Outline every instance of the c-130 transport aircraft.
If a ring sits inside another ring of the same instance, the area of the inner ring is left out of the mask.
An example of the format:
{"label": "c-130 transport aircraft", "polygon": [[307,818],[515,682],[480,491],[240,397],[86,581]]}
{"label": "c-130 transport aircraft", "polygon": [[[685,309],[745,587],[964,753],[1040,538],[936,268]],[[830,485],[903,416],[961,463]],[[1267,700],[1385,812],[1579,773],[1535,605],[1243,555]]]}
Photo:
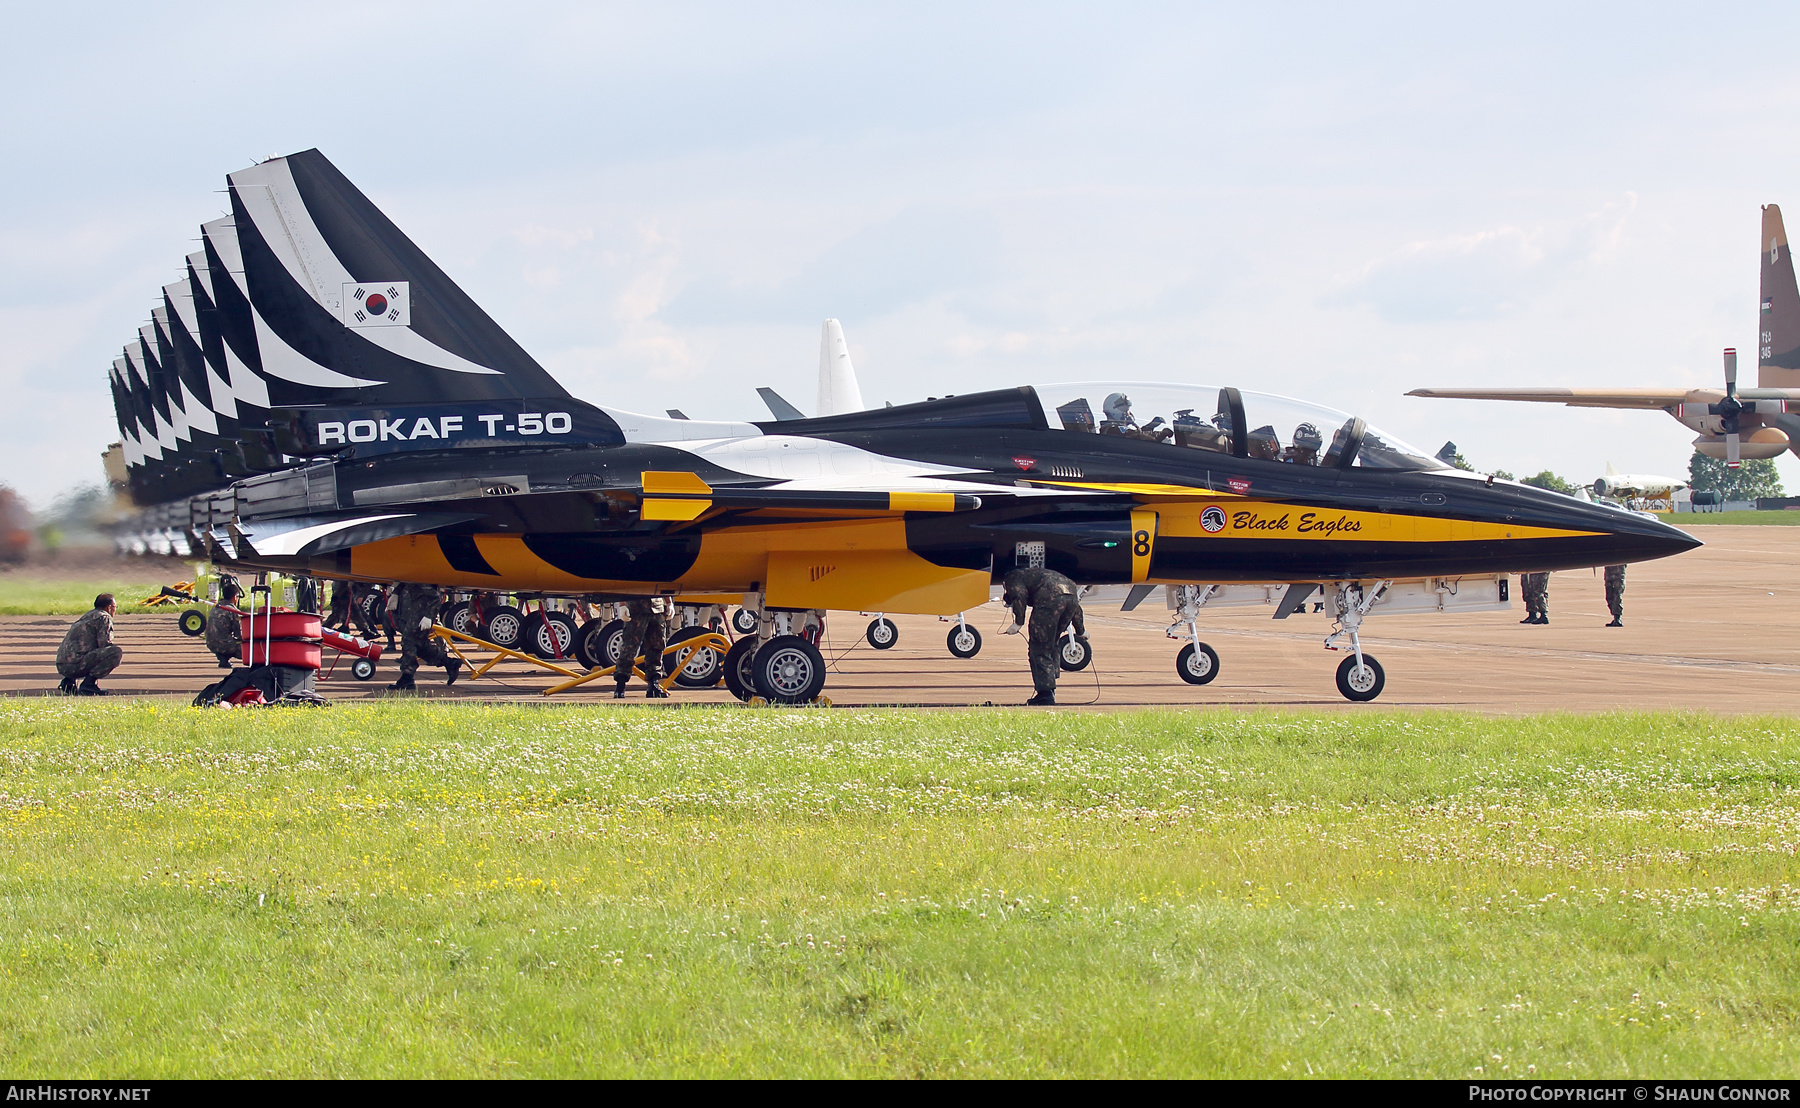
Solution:
{"label": "c-130 transport aircraft", "polygon": [[315,149],[229,174],[230,216],[203,225],[203,244],[111,373],[137,541],[237,569],[559,595],[661,595],[692,603],[743,602],[759,623],[725,661],[738,686],[788,704],[816,699],[826,675],[818,649],[793,631],[805,612],[830,609],[956,615],[988,600],[991,586],[1014,565],[1047,565],[1086,585],[1126,587],[1129,607],[1164,586],[1183,679],[1202,684],[1217,673],[1218,655],[1198,638],[1201,609],[1226,603],[1271,603],[1280,619],[1313,604],[1338,622],[1326,645],[1345,652],[1337,685],[1350,700],[1374,699],[1386,678],[1358,635],[1369,612],[1508,607],[1506,573],[1638,562],[1691,549],[1698,540],[1660,522],[1533,488],[1456,471],[1355,417],[1297,400],[1214,386],[1122,382],[1025,385],[869,410],[776,421],[720,422],[644,416],[573,398]]}

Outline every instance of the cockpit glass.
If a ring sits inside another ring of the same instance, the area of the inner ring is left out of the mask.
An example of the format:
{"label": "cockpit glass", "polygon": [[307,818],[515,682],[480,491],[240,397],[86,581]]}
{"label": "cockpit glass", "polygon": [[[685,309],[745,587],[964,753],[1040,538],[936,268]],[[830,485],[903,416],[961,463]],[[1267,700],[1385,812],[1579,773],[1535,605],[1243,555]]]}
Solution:
{"label": "cockpit glass", "polygon": [[1445,469],[1444,463],[1351,415],[1294,398],[1219,387],[1157,383],[1113,382],[1096,384],[1071,383],[1034,386],[1050,427],[1073,432],[1109,435],[1163,444],[1175,449],[1192,449],[1291,464],[1395,470]]}

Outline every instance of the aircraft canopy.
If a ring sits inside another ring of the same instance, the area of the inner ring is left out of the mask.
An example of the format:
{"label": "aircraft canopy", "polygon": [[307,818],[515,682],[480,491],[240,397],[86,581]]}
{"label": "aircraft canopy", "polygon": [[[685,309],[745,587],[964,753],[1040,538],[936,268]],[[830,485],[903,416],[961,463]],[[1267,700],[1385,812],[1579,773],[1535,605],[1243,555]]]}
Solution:
{"label": "aircraft canopy", "polygon": [[1173,448],[1209,450],[1241,457],[1326,467],[1407,470],[1446,469],[1442,462],[1354,416],[1316,404],[1282,396],[1211,386],[1116,381],[1100,383],[1065,383],[1033,386],[1050,428],[1160,442]]}

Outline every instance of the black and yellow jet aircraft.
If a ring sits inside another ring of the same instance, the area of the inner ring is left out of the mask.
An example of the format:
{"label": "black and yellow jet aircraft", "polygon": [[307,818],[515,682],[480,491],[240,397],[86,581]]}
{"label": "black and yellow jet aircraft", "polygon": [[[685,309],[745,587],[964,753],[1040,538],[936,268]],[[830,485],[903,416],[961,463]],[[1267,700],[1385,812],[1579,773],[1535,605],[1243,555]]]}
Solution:
{"label": "black and yellow jet aircraft", "polygon": [[1028,385],[807,419],[721,423],[640,415],[572,398],[316,150],[230,174],[231,215],[203,226],[203,245],[112,373],[129,493],[141,507],[129,541],[247,569],[557,595],[665,595],[686,603],[741,602],[759,615],[760,633],[739,643],[725,663],[739,686],[788,703],[815,698],[826,677],[817,648],[787,631],[796,612],[833,609],[955,615],[988,600],[992,584],[1016,564],[1048,565],[1084,584],[1125,586],[1135,601],[1161,585],[1185,639],[1177,672],[1199,684],[1217,673],[1217,655],[1197,637],[1200,609],[1253,594],[1280,618],[1312,604],[1336,617],[1340,691],[1358,701],[1379,695],[1385,676],[1358,636],[1370,611],[1507,606],[1506,573],[1647,561],[1699,545],[1682,531],[1628,512],[1453,470],[1355,417],[1296,400],[1223,387],[1121,382]]}

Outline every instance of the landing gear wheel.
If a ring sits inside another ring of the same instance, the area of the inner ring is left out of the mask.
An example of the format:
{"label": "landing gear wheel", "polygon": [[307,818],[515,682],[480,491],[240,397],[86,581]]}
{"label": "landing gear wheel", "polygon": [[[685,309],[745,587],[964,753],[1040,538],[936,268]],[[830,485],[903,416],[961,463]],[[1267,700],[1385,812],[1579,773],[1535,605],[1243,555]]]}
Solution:
{"label": "landing gear wheel", "polygon": [[869,622],[865,635],[866,640],[871,647],[878,650],[889,650],[898,643],[898,629],[892,622],[883,616]]}
{"label": "landing gear wheel", "polygon": [[191,610],[181,613],[178,617],[178,628],[183,634],[191,637],[200,635],[204,632],[207,621],[206,615],[197,610]]}
{"label": "landing gear wheel", "polygon": [[489,612],[486,624],[487,640],[497,645],[511,649],[519,649],[523,637],[525,617],[518,609],[510,606],[500,606]]}
{"label": "landing gear wheel", "polygon": [[[718,684],[723,671],[723,662],[719,652],[707,645],[676,652],[669,664],[674,671],[674,684],[680,687],[692,689],[712,688]],[[708,633],[708,628],[695,626],[681,629],[673,637],[670,645]]]}
{"label": "landing gear wheel", "polygon": [[595,618],[581,627],[574,644],[575,657],[590,669],[614,665],[620,645],[617,635],[623,631],[623,622],[618,620],[604,621]]}
{"label": "landing gear wheel", "polygon": [[966,624],[953,627],[948,633],[946,642],[949,652],[954,656],[961,659],[972,658],[978,654],[982,645],[981,635],[977,629]]}
{"label": "landing gear wheel", "polygon": [[751,664],[759,644],[755,638],[742,638],[727,651],[723,664],[723,675],[727,689],[739,700],[746,703],[758,695],[751,672]]}
{"label": "landing gear wheel", "polygon": [[459,601],[449,606],[439,621],[445,626],[460,633],[480,636],[471,626],[475,621],[473,617],[473,605],[468,601]]}
{"label": "landing gear wheel", "polygon": [[375,663],[368,659],[360,658],[354,661],[351,667],[351,673],[357,680],[366,681],[374,677],[376,670]]}
{"label": "landing gear wheel", "polygon": [[579,629],[571,616],[561,612],[538,613],[530,619],[531,627],[527,640],[531,653],[540,658],[551,659],[569,659],[574,657],[573,644]]}
{"label": "landing gear wheel", "polygon": [[1178,653],[1175,665],[1177,674],[1187,683],[1199,685],[1210,683],[1218,674],[1220,661],[1214,649],[1204,643],[1188,643]]}
{"label": "landing gear wheel", "polygon": [[816,646],[797,635],[784,635],[775,637],[756,652],[750,667],[757,693],[773,703],[791,705],[808,703],[817,697],[824,687],[826,674],[823,656]]}
{"label": "landing gear wheel", "polygon": [[1365,652],[1361,655],[1362,665],[1357,666],[1357,657],[1353,654],[1343,659],[1337,670],[1336,679],[1338,689],[1345,698],[1354,702],[1365,702],[1373,700],[1381,694],[1385,684],[1385,674],[1381,666],[1372,655]]}
{"label": "landing gear wheel", "polygon": [[386,613],[386,595],[384,590],[373,590],[359,601],[366,625],[379,630],[385,626],[384,617]]}
{"label": "landing gear wheel", "polygon": [[1060,669],[1073,672],[1084,670],[1092,661],[1092,651],[1088,643],[1082,640],[1065,636],[1062,641],[1059,657]]}
{"label": "landing gear wheel", "polygon": [[740,608],[731,615],[731,625],[736,632],[741,635],[754,634],[758,628],[758,618],[754,612],[744,608]]}

